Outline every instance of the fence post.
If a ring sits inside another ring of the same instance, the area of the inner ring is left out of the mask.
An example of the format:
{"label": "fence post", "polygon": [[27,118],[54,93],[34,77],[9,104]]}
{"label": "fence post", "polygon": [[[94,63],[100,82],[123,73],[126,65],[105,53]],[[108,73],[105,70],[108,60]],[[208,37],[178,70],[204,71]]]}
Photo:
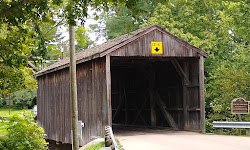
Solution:
{"label": "fence post", "polygon": [[246,129],[246,135],[250,136],[250,129],[248,129],[250,128]]}
{"label": "fence post", "polygon": [[219,128],[219,134],[222,135],[223,133],[223,128]]}

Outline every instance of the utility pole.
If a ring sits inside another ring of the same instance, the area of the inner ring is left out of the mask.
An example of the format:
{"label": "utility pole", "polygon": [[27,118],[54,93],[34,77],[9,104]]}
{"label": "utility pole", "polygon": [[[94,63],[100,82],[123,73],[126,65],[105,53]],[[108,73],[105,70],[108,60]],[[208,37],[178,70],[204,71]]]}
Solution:
{"label": "utility pole", "polygon": [[61,45],[61,60],[63,60],[64,56],[64,42],[62,40]]}
{"label": "utility pole", "polygon": [[73,142],[72,144],[73,150],[78,150],[79,148],[78,131],[78,116],[77,99],[77,93],[76,76],[76,68],[75,51],[75,35],[74,26],[70,25],[69,26],[69,31],[70,49],[70,91],[71,109],[71,124],[73,136]]}

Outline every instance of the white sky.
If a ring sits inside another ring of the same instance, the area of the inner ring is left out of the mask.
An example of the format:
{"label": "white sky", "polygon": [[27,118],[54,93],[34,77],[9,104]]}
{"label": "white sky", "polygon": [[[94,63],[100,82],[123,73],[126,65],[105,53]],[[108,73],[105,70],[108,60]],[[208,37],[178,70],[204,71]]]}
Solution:
{"label": "white sky", "polygon": [[[95,10],[92,10],[90,7],[88,10],[89,17],[87,18],[85,23],[84,26],[86,29],[90,29],[89,26],[89,25],[93,24],[97,24],[97,21],[93,19],[90,18],[94,18],[93,15],[95,12]],[[58,29],[60,33],[61,31],[63,38],[64,36],[63,41],[65,41],[69,39],[69,35],[68,28],[67,26],[62,26]],[[104,43],[107,40],[103,37],[102,37],[100,38],[99,39],[99,40],[94,43],[97,45]],[[95,33],[88,33],[89,36],[92,41],[95,41],[96,40],[96,36]]]}

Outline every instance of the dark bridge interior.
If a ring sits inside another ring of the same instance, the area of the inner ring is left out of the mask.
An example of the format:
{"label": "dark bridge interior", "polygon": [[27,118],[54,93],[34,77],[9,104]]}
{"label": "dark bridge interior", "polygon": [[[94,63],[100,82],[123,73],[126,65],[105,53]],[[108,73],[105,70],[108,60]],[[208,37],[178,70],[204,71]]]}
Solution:
{"label": "dark bridge interior", "polygon": [[[147,58],[142,58],[112,57],[111,62],[111,75],[112,96],[111,100],[112,106],[112,118],[113,124],[125,125],[129,126],[150,127],[174,127],[171,125],[171,121],[175,123],[177,128],[182,129],[184,125],[183,116],[183,106],[182,81],[180,76],[171,62],[171,59],[152,58],[152,59]],[[169,121],[168,116],[171,116]]]}

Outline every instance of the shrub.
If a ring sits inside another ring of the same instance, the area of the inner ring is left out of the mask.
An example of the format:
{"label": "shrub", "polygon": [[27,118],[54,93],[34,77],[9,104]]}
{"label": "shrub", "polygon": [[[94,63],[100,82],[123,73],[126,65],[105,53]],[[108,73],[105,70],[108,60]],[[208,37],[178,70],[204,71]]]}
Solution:
{"label": "shrub", "polygon": [[0,97],[0,107],[2,107],[6,105],[6,100],[2,97]]}
{"label": "shrub", "polygon": [[15,108],[19,109],[32,108],[35,104],[36,100],[36,96],[37,92],[36,89],[23,89],[25,90],[21,90],[16,92],[12,95],[13,104]]}
{"label": "shrub", "polygon": [[205,121],[206,129],[206,133],[213,133],[214,131],[213,125],[212,122],[208,122],[210,121],[206,119]]}
{"label": "shrub", "polygon": [[42,128],[36,123],[34,121],[33,117],[34,117],[32,113],[27,113],[29,114],[24,114],[20,115],[16,114],[7,118],[2,120],[0,124],[1,128],[4,128],[6,132],[5,133],[1,138],[0,136],[0,149],[6,150],[10,149],[25,150],[46,150],[47,148],[47,144],[45,140],[45,136],[43,128]]}

